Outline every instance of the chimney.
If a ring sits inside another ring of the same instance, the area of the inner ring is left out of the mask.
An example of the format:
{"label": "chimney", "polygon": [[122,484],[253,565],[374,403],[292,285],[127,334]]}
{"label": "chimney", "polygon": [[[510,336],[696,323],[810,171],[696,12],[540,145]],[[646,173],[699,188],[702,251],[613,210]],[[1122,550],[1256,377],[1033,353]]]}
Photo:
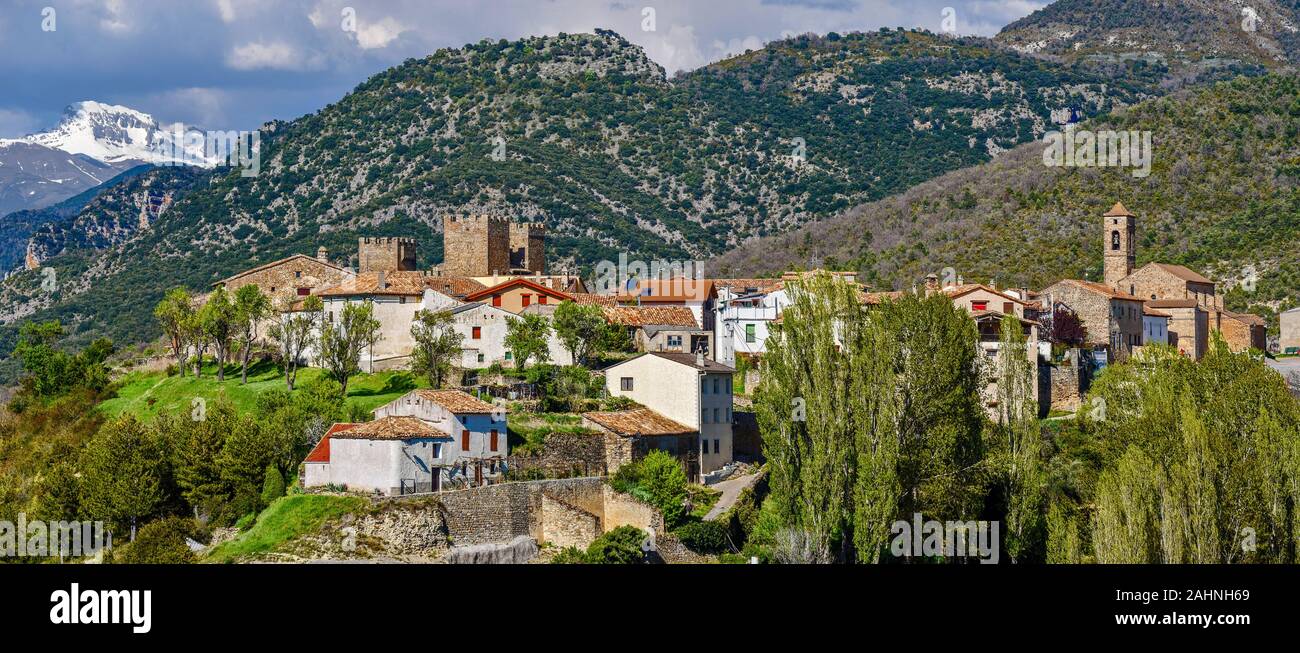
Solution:
{"label": "chimney", "polygon": [[939,280],[937,274],[931,273],[925,276],[925,292],[926,296],[930,296],[939,289]]}
{"label": "chimney", "polygon": [[959,286],[964,285],[964,279],[962,275],[958,275],[957,280],[957,285]]}
{"label": "chimney", "polygon": [[702,350],[698,350],[696,353],[696,363],[697,367],[705,367],[705,359]]}
{"label": "chimney", "polygon": [[386,282],[386,278],[385,271],[381,270],[377,274],[377,289],[381,291],[387,288]]}
{"label": "chimney", "polygon": [[327,262],[327,247],[321,246],[317,248],[316,259],[322,262]]}

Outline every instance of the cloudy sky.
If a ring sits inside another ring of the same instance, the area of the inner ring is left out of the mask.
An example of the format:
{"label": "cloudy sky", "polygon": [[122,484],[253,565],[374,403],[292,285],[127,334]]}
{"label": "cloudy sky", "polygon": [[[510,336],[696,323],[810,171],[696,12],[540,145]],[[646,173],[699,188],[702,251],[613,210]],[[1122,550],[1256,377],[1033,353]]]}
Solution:
{"label": "cloudy sky", "polygon": [[292,119],[334,102],[370,75],[410,58],[480,40],[613,29],[638,45],[668,71],[689,70],[791,34],[859,31],[901,26],[940,30],[945,8],[951,6],[959,33],[986,35],[1046,4],[1048,0],[0,0],[0,137],[18,136],[52,126],[69,102],[93,100],[126,105],[155,115],[164,122],[178,121],[211,129],[250,129],[272,118]]}

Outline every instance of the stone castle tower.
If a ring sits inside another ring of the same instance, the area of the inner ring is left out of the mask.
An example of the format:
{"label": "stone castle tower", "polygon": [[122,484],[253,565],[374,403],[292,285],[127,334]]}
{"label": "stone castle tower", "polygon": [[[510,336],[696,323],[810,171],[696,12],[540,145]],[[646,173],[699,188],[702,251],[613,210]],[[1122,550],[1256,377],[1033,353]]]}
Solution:
{"label": "stone castle tower", "polygon": [[513,223],[507,218],[487,215],[459,216],[447,215],[443,222],[444,259],[440,271],[441,275],[479,277],[511,273],[543,274],[545,266],[545,226],[535,223]]}
{"label": "stone castle tower", "polygon": [[360,273],[384,271],[417,271],[417,243],[414,238],[398,237],[360,237],[358,251],[359,259],[358,264]]}
{"label": "stone castle tower", "polygon": [[1106,285],[1118,289],[1120,281],[1134,273],[1136,252],[1135,231],[1135,217],[1118,201],[1104,216],[1103,238],[1104,242],[1104,280]]}

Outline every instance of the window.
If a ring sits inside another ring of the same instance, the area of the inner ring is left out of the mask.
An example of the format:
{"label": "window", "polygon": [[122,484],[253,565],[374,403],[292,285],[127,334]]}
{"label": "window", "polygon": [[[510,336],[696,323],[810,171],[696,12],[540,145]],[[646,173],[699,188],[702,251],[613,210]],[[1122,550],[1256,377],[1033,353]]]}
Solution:
{"label": "window", "polygon": [[467,430],[462,430],[461,439],[461,451],[470,451],[470,431],[466,429]]}
{"label": "window", "polygon": [[982,311],[987,310],[987,301],[971,301],[971,309],[974,311]]}
{"label": "window", "polygon": [[716,454],[720,453],[720,439],[714,439],[713,441],[714,449],[713,453]]}
{"label": "window", "polygon": [[713,423],[720,423],[720,409],[715,407],[713,410]]}
{"label": "window", "polygon": [[433,443],[431,457],[435,459],[438,459],[442,457],[441,450],[441,443]]}
{"label": "window", "polygon": [[405,304],[406,302],[406,296],[399,296],[399,304]]}
{"label": "window", "polygon": [[1003,313],[1007,315],[1014,315],[1014,304],[1011,302],[1003,302]]}
{"label": "window", "polygon": [[273,294],[276,290],[276,287],[274,286],[273,285],[270,289],[270,290]]}
{"label": "window", "polygon": [[1111,247],[1113,251],[1118,251],[1120,248],[1120,234],[1118,230],[1114,230],[1116,231],[1112,231],[1111,238]]}
{"label": "window", "polygon": [[720,392],[719,383],[719,377],[714,377],[712,381],[713,386],[712,390],[714,394],[718,394]]}
{"label": "window", "polygon": [[494,452],[498,451],[498,430],[493,428],[490,432],[490,450]]}
{"label": "window", "polygon": [[532,294],[521,294],[522,304],[523,307],[527,307],[531,304]]}
{"label": "window", "polygon": [[667,338],[667,346],[671,348],[680,348],[682,344],[682,337],[679,335],[668,335]]}
{"label": "window", "polygon": [[501,295],[497,294],[492,296],[492,300],[491,305],[494,307],[500,307],[502,304],[502,300]]}
{"label": "window", "polygon": [[745,324],[745,343],[752,343],[756,342],[755,325],[753,324]]}
{"label": "window", "polygon": [[513,359],[512,353],[511,351],[507,351],[506,353],[505,351],[505,360],[509,361]]}
{"label": "window", "polygon": [[706,378],[701,378],[700,383],[700,390],[701,394],[708,394],[708,384]]}
{"label": "window", "polygon": [[620,377],[620,387],[621,391],[631,391],[634,389],[633,378],[631,377]]}
{"label": "window", "polygon": [[704,424],[710,423],[708,421],[708,416],[709,414],[708,409],[703,409],[701,413],[701,423]]}
{"label": "window", "polygon": [[708,454],[708,441],[701,439],[701,454]]}
{"label": "window", "polygon": [[477,362],[481,363],[485,361],[485,357],[483,353],[478,353],[476,358]]}
{"label": "window", "polygon": [[333,313],[334,312],[330,311],[327,314],[327,323],[333,324]]}
{"label": "window", "polygon": [[539,305],[546,305],[547,303],[548,298],[546,295],[540,294],[538,296],[538,301]]}
{"label": "window", "polygon": [[301,278],[302,272],[300,271],[295,271],[295,278]]}
{"label": "window", "polygon": [[306,296],[310,295],[310,288],[300,287],[296,289],[297,296]]}
{"label": "window", "polygon": [[472,329],[472,339],[481,339],[481,327],[475,325]]}

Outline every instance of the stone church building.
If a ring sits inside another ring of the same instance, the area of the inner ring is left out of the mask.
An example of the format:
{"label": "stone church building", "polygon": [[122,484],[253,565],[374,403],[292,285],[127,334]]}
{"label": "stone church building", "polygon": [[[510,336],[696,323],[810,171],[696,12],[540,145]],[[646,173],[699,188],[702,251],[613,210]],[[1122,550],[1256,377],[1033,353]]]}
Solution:
{"label": "stone church building", "polygon": [[1171,315],[1169,330],[1169,343],[1192,358],[1199,359],[1206,353],[1211,331],[1218,331],[1233,351],[1266,348],[1266,330],[1264,321],[1257,316],[1228,311],[1214,281],[1184,266],[1153,262],[1136,269],[1136,217],[1118,202],[1104,216],[1104,267],[1105,285],[1117,292],[1142,299],[1148,307]]}

